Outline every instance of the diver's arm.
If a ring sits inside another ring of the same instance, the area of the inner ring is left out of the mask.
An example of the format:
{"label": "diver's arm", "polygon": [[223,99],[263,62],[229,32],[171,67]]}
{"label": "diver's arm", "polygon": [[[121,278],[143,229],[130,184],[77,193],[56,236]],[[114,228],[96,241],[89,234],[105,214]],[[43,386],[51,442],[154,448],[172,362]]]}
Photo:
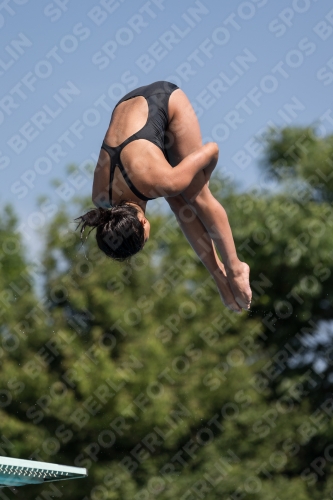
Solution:
{"label": "diver's arm", "polygon": [[189,155],[173,168],[163,169],[155,180],[154,185],[155,190],[165,197],[170,197],[178,195],[184,191],[191,183],[195,176],[199,171],[204,170],[206,178],[208,180],[218,161],[218,147],[216,143],[210,142],[201,147],[197,150]]}

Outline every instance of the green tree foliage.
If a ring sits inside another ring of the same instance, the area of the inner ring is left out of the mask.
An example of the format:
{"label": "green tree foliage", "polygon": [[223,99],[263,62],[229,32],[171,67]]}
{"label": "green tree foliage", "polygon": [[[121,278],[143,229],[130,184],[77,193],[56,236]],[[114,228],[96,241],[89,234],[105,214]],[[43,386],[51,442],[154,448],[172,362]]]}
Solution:
{"label": "green tree foliage", "polygon": [[[12,395],[1,400],[1,432],[4,452],[14,456],[88,467],[88,479],[2,492],[9,498],[41,499],[62,497],[77,500],[225,499],[288,500],[333,499],[333,486],[330,472],[333,461],[333,425],[331,321],[333,313],[332,302],[333,210],[326,196],[305,199],[299,196],[299,185],[274,195],[252,193],[238,194],[218,179],[211,184],[215,194],[227,209],[239,253],[250,265],[254,298],[252,311],[239,316],[227,311],[221,303],[213,283],[179,231],[173,216],[157,215],[151,218],[152,236],[143,251],[126,264],[112,263],[97,249],[93,235],[82,242],[74,229],[72,212],[81,213],[87,201],[65,207],[59,211],[47,231],[44,259],[45,296],[38,300],[31,288],[14,303],[6,307],[2,338],[15,334],[20,342],[13,349],[4,342],[1,353],[1,386]],[[6,292],[28,266],[21,249],[16,255],[3,254],[7,264],[1,268],[2,288]],[[284,152],[300,131],[280,132],[281,144],[268,142],[268,167],[273,169],[278,158],[277,148]],[[0,222],[2,242],[16,234],[9,215]],[[317,146],[319,156],[325,140],[310,136],[313,159]],[[27,324],[26,315],[38,305],[40,313],[32,315]]]}
{"label": "green tree foliage", "polygon": [[292,183],[293,191],[303,180],[303,189],[296,190],[299,197],[301,193],[304,198],[306,190],[308,196],[316,197],[321,200],[332,201],[333,197],[333,135],[329,135],[321,138],[314,127],[302,128],[289,127],[281,130],[271,130],[266,139],[266,155],[264,161],[264,169],[268,168],[270,172],[280,180],[286,180],[289,184]]}
{"label": "green tree foliage", "polygon": [[[43,299],[39,300],[35,295],[33,287],[36,276],[37,264],[27,261],[21,238],[16,230],[17,222],[12,210],[8,207],[3,210],[0,220],[0,278],[1,282],[0,305],[1,324],[0,331],[0,371],[1,375],[0,396],[0,454],[27,457],[36,449],[41,446],[48,434],[43,428],[37,429],[33,422],[29,417],[30,412],[34,410],[36,403],[40,396],[49,386],[54,375],[45,370],[46,363],[43,353],[43,345],[49,340],[49,332],[52,327],[52,320]],[[3,494],[0,489],[0,499]],[[43,372],[45,376],[38,376]],[[26,376],[31,373],[35,375]]]}

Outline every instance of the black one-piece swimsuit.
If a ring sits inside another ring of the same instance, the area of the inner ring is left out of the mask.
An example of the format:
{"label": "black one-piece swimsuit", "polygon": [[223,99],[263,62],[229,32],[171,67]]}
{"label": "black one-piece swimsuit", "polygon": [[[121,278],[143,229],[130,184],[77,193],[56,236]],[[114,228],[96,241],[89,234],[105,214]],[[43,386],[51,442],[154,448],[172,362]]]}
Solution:
{"label": "black one-piece swimsuit", "polygon": [[125,95],[117,104],[115,108],[121,103],[135,97],[142,96],[146,99],[148,106],[148,115],[146,124],[137,132],[126,139],[123,143],[118,146],[114,147],[109,146],[103,141],[101,148],[105,150],[109,154],[111,163],[110,172],[109,197],[112,206],[112,185],[116,166],[118,166],[127,184],[131,190],[136,196],[144,201],[151,200],[155,198],[149,198],[142,194],[133,184],[121,162],[120,156],[121,152],[126,145],[138,139],[145,139],[158,146],[166,158],[165,141],[165,134],[168,124],[168,104],[170,96],[174,90],[178,89],[177,85],[164,81],[159,81],[149,85],[143,86],[136,89]]}

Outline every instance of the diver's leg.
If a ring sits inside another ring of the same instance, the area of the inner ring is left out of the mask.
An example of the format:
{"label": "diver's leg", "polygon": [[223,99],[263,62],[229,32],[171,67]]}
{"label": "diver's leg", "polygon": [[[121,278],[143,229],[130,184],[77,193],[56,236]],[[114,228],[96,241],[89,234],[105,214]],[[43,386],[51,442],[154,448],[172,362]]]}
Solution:
{"label": "diver's leg", "polygon": [[237,312],[241,310],[236,302],[227,279],[224,267],[217,255],[214,244],[200,220],[182,196],[178,195],[179,196],[166,198],[177,219],[179,225],[183,233],[198,256],[215,281],[223,303],[230,309]]}
{"label": "diver's leg", "polygon": [[[251,300],[251,291],[249,283],[249,267],[238,259],[231,230],[225,210],[209,191],[208,180],[203,170],[196,175],[191,184],[182,194],[183,198],[195,212],[201,224],[200,229],[197,220],[193,223],[182,227],[183,232],[194,249],[196,240],[200,236],[209,241],[208,235],[214,242],[221,255],[232,292],[240,306],[247,309]],[[170,123],[168,128],[169,140],[168,155],[170,163],[174,166],[202,145],[200,126],[190,102],[185,94],[181,90],[177,90],[170,95],[169,108]],[[170,205],[173,210],[172,201]]]}
{"label": "diver's leg", "polygon": [[233,237],[226,212],[221,204],[214,197],[206,185],[198,191],[197,187],[191,185],[181,195],[194,210],[209,235],[214,242],[222,258],[228,280],[235,299],[240,306],[245,309],[249,308],[252,296],[249,281],[249,266],[238,259]]}

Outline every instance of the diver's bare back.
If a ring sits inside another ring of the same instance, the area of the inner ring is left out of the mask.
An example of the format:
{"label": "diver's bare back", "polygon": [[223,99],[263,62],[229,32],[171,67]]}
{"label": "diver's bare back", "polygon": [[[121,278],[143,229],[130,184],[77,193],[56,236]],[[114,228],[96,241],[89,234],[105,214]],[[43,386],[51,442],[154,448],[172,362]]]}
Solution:
{"label": "diver's bare back", "polygon": [[[154,187],[152,182],[156,168],[171,168],[167,162],[161,150],[153,143],[145,139],[138,139],[126,145],[121,153],[121,159],[126,172],[140,191],[148,197]],[[148,104],[146,100],[143,96],[139,96],[120,103],[114,110],[109,127],[105,135],[105,143],[112,147],[116,147],[123,143],[125,140],[143,128],[147,121],[148,117]],[[105,150],[101,149],[99,159],[95,171],[93,189],[93,200],[101,199],[101,194],[104,193],[107,200],[109,196],[110,170],[110,158],[108,154]],[[142,201],[135,195],[126,182],[119,168],[116,167],[112,184],[112,203],[115,204],[123,200],[131,200],[137,202]]]}

